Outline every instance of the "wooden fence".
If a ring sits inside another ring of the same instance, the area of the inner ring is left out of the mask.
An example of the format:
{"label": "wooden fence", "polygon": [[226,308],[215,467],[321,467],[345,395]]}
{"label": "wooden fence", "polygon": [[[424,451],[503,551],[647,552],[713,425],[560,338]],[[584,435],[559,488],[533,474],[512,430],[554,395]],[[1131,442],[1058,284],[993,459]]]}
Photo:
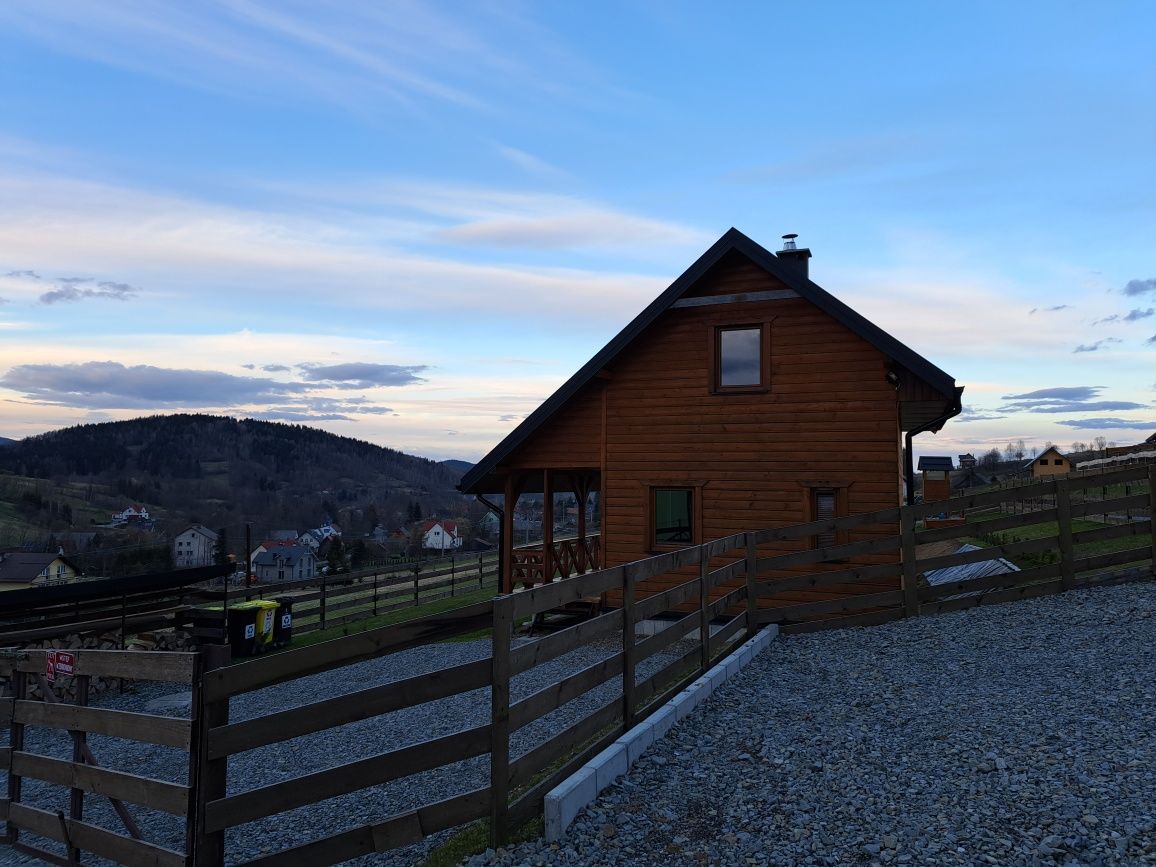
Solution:
{"label": "wooden fence", "polygon": [[[320,826],[310,840],[271,850],[247,864],[328,864],[420,841],[435,832],[487,816],[495,844],[505,840],[511,828],[541,812],[544,794],[764,624],[777,622],[786,633],[881,623],[907,616],[943,612],[1120,580],[1120,566],[1150,576],[1156,547],[1152,516],[1156,468],[1141,467],[1084,477],[1049,479],[1024,487],[799,525],[746,532],[653,557],[548,583],[460,609],[230,666],[207,655],[193,672],[194,721],[188,724],[190,785],[159,788],[119,779],[115,787],[76,759],[65,769],[26,755],[21,726],[30,724],[24,681],[43,666],[43,655],[17,657],[11,749],[2,759],[12,768],[6,811],[10,834],[25,830],[127,863],[179,863],[202,865],[237,862],[226,849],[226,830],[456,763],[489,757],[488,781],[437,803],[423,803],[395,816],[363,816],[364,823],[338,831]],[[484,688],[489,691],[489,714],[454,732],[320,770],[308,770],[238,792],[228,787],[228,762],[242,753]],[[240,695],[350,665],[487,627],[491,629],[489,657],[237,721],[230,720],[230,701]],[[129,800],[129,793],[172,809],[188,804],[189,835],[185,853],[145,850],[143,842],[86,828],[80,816],[57,822],[53,813],[22,803],[19,780],[34,773],[68,787]],[[544,611],[602,594],[622,601],[612,610],[531,642],[514,643],[517,626]],[[932,587],[920,576],[928,570],[996,559],[1022,560],[1022,571]],[[547,685],[514,700],[511,687],[520,675],[597,642],[595,660],[551,678]],[[518,731],[579,698],[587,708],[579,718],[528,747],[515,737]],[[927,545],[998,534],[1025,534],[979,550],[931,554]],[[920,526],[924,518],[944,511],[980,513],[986,519],[958,526]],[[1148,517],[1115,524],[1076,524],[1086,517],[1125,509],[1147,510]],[[992,512],[1020,498],[1042,506],[1023,514]],[[644,636],[637,625],[664,618],[667,627]],[[1099,501],[1085,495],[1095,487],[1122,495]],[[661,576],[676,576],[656,592],[647,592]],[[56,724],[80,727],[78,718],[59,716]],[[806,591],[809,601],[795,602],[790,594]],[[836,544],[814,547],[833,533]],[[899,534],[874,531],[899,524]]]}
{"label": "wooden fence", "polygon": [[12,591],[0,592],[0,648],[72,633],[124,632],[130,627],[141,631],[172,625],[174,615],[199,600],[202,585],[225,574],[229,567],[206,567],[122,578]]}
{"label": "wooden fence", "polygon": [[[0,657],[0,674],[10,679],[10,695],[0,700],[0,720],[10,725],[9,747],[0,750],[0,767],[8,776],[7,797],[0,801],[0,815],[6,822],[5,841],[16,850],[56,864],[78,864],[84,851],[118,863],[181,867],[194,840],[195,800],[191,797],[197,769],[194,745],[199,739],[199,720],[128,712],[88,706],[89,682],[93,677],[147,679],[189,685],[196,696],[200,691],[200,656],[189,653],[80,650],[58,662],[50,651],[9,651]],[[127,769],[103,767],[88,740],[89,734],[110,735],[173,750],[177,761],[187,766],[187,780],[182,784],[143,777]],[[186,821],[186,846],[179,851],[146,841],[126,802],[181,817]],[[28,730],[38,728],[68,731],[72,742],[69,758],[36,753],[27,742]],[[26,780],[40,781],[68,790],[68,812],[30,805],[23,795]],[[103,796],[110,802],[121,825],[116,831],[85,820],[85,795]],[[76,703],[63,703],[57,698],[50,680],[64,675],[76,682]],[[59,851],[48,850],[41,839],[61,844]]]}
{"label": "wooden fence", "polygon": [[224,618],[227,607],[235,602],[266,598],[292,599],[293,635],[344,625],[401,609],[425,604],[489,588],[496,590],[499,578],[497,554],[485,554],[438,561],[426,567],[416,564],[403,571],[385,571],[375,568],[295,581],[201,592],[200,598],[217,606],[215,610],[205,610],[199,613],[192,627],[193,636],[201,640],[226,640]]}

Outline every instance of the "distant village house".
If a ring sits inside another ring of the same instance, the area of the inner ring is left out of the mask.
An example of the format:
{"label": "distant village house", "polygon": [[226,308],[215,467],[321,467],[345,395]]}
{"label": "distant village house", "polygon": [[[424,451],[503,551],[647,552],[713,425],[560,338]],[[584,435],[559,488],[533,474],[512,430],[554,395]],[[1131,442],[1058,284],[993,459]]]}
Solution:
{"label": "distant village house", "polygon": [[254,574],[259,582],[288,581],[303,580],[314,577],[317,573],[317,559],[311,550],[302,546],[292,545],[273,547],[256,555],[253,562]]}
{"label": "distant village house", "polygon": [[199,524],[195,524],[188,527],[175,537],[173,544],[173,566],[178,569],[212,565],[215,561],[217,553],[218,533]]}
{"label": "distant village house", "polygon": [[81,575],[81,569],[66,557],[59,553],[10,552],[0,552],[0,591],[15,590],[69,583],[77,580]]}

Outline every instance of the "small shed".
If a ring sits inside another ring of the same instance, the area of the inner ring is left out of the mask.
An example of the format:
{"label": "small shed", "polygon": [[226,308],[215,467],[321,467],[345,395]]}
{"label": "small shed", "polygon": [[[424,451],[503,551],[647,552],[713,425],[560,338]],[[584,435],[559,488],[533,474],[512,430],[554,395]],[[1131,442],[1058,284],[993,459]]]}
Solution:
{"label": "small shed", "polygon": [[948,456],[921,456],[918,462],[918,470],[922,473],[923,493],[924,502],[931,502],[949,499],[951,495],[950,474],[953,468],[952,458]]}
{"label": "small shed", "polygon": [[1033,478],[1037,478],[1068,474],[1072,468],[1072,463],[1053,446],[1049,446],[1045,451],[1027,463],[1024,469],[1029,469]]}

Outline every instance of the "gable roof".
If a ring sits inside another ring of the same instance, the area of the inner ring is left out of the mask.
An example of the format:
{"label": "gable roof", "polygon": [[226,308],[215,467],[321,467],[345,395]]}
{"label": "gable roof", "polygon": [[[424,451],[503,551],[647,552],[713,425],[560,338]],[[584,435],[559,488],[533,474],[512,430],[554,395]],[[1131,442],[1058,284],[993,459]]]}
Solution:
{"label": "gable roof", "polygon": [[254,559],[254,565],[267,566],[277,565],[278,561],[283,561],[286,565],[295,566],[299,561],[308,557],[317,558],[310,549],[299,546],[285,546],[277,547],[260,553]]}
{"label": "gable roof", "polygon": [[921,471],[951,471],[953,467],[952,459],[948,456],[920,456],[917,469]]}
{"label": "gable roof", "polygon": [[422,533],[428,533],[436,527],[440,525],[446,533],[453,535],[457,534],[457,526],[456,521],[446,520],[427,520],[422,526]]}
{"label": "gable roof", "polygon": [[82,571],[66,558],[56,553],[0,552],[0,582],[30,583],[46,568],[58,560],[78,574]]}
{"label": "gable roof", "polygon": [[199,524],[195,524],[189,526],[176,535],[179,537],[189,533],[200,534],[210,541],[216,542],[218,538],[218,533]]}
{"label": "gable roof", "polygon": [[520,446],[572,397],[610,363],[634,340],[730,253],[737,251],[872,345],[882,353],[944,395],[945,400],[955,400],[958,413],[959,393],[954,378],[875,325],[814,283],[792,261],[784,260],[732,227],[589,361],[480,461],[464,474],[457,488],[467,494],[499,489],[491,476],[498,464]]}

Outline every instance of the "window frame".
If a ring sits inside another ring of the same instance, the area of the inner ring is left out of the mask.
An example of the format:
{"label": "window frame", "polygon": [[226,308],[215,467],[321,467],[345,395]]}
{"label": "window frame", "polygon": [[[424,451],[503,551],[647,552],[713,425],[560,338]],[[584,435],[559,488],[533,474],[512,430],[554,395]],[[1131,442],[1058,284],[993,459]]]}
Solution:
{"label": "window frame", "polygon": [[[700,544],[703,537],[702,532],[703,497],[706,482],[699,482],[682,479],[655,479],[642,481],[645,492],[646,527],[645,548],[653,554],[679,550]],[[686,543],[658,542],[656,536],[657,509],[656,493],[661,490],[684,490],[689,492],[691,497],[691,541]]]}
{"label": "window frame", "polygon": [[[770,391],[771,373],[771,348],[770,344],[771,320],[752,321],[747,320],[712,324],[710,328],[710,391],[714,394],[740,394],[765,393]],[[758,384],[722,385],[722,334],[731,331],[745,331],[756,329],[759,333],[759,380]]]}
{"label": "window frame", "polygon": [[[849,504],[849,491],[855,482],[820,479],[801,481],[805,519],[805,524],[820,520],[818,516],[818,494],[828,492],[834,494],[834,519],[851,515]],[[831,545],[821,544],[821,537],[826,534],[815,534],[807,537],[810,550],[816,550],[822,548],[849,544],[850,536],[848,529],[831,531],[834,537]],[[848,559],[844,557],[830,562],[842,562]]]}

